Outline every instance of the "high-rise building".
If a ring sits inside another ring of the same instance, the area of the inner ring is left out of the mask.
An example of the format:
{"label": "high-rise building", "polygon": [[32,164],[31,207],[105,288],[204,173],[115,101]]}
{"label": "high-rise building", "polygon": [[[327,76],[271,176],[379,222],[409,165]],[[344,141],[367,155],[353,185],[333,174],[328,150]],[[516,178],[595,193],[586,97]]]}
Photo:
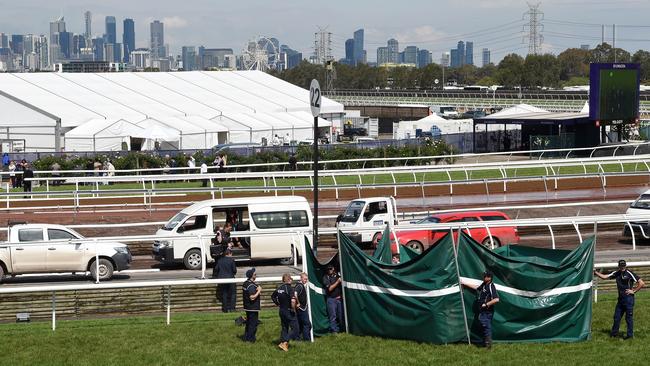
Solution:
{"label": "high-rise building", "polygon": [[22,55],[24,52],[24,36],[15,34],[11,36],[10,48],[11,48],[13,53],[17,55]]}
{"label": "high-rise building", "polygon": [[135,39],[134,20],[129,18],[123,20],[123,42],[124,53],[123,62],[129,63],[130,57],[131,52],[135,50]]}
{"label": "high-rise building", "polygon": [[92,34],[92,14],[89,10],[84,13],[84,19],[85,29],[84,36],[89,43],[91,42]]}
{"label": "high-rise building", "polygon": [[94,60],[97,61],[104,61],[104,38],[102,37],[98,37],[93,39],[92,40],[92,45],[94,56]]}
{"label": "high-rise building", "polygon": [[387,42],[388,54],[388,63],[395,63],[395,64],[399,63],[399,42],[395,39],[390,38]]}
{"label": "high-rise building", "polygon": [[450,67],[460,67],[464,65],[466,61],[466,53],[465,44],[463,41],[459,41],[456,49],[452,49],[450,53]]}
{"label": "high-rise building", "polygon": [[417,65],[418,51],[418,47],[414,46],[407,46],[404,50],[404,56],[403,63]]}
{"label": "high-rise building", "polygon": [[146,49],[137,49],[131,52],[130,58],[131,62],[135,69],[141,71],[151,66],[151,55],[150,50]]}
{"label": "high-rise building", "polygon": [[164,24],[158,20],[154,20],[150,25],[150,51],[153,58],[161,58],[166,57],[164,38]]}
{"label": "high-rise building", "polygon": [[73,33],[69,32],[59,32],[58,36],[59,44],[59,48],[62,58],[66,60],[71,58],[72,51],[73,47]]}
{"label": "high-rise building", "polygon": [[114,16],[106,16],[105,19],[105,42],[109,44],[115,44],[116,42],[116,20]]}
{"label": "high-rise building", "polygon": [[456,68],[454,67],[459,67],[460,63],[459,58],[459,54],[458,49],[451,49],[450,52],[450,60],[449,67]]}
{"label": "high-rise building", "polygon": [[[48,60],[50,64],[52,64],[58,61],[62,58],[59,38],[59,34],[66,31],[66,29],[64,17],[61,17],[56,20],[50,23],[50,27],[49,50],[48,49],[49,55]],[[45,69],[49,64],[47,65],[41,65],[41,69]]]}
{"label": "high-rise building", "polygon": [[0,33],[0,48],[9,48],[9,39],[8,35],[4,33]]}
{"label": "high-rise building", "polygon": [[225,56],[234,54],[233,50],[229,48],[218,48],[210,49],[204,48],[202,56],[201,65],[203,69],[216,68],[223,68],[224,66]]}
{"label": "high-rise building", "polygon": [[473,56],[473,42],[467,41],[465,44],[465,59],[464,63],[468,65],[474,65]]}
{"label": "high-rise building", "polygon": [[482,66],[485,66],[491,63],[491,53],[489,49],[487,48],[483,48],[482,51]]}
{"label": "high-rise building", "polygon": [[416,64],[418,68],[422,68],[432,63],[432,53],[429,51],[425,49],[421,49],[418,51],[417,60],[417,64]]}
{"label": "high-rise building", "polygon": [[196,62],[197,58],[196,47],[194,46],[183,46],[181,56],[183,66],[183,70],[190,71],[197,70]]}
{"label": "high-rise building", "polygon": [[110,62],[114,62],[115,56],[115,44],[111,43],[104,43],[104,57],[103,61]]}
{"label": "high-rise building", "polygon": [[359,64],[366,63],[365,57],[364,46],[364,29],[360,29],[355,31],[353,35],[354,45],[353,49],[353,53],[354,57],[353,64],[355,66]]}
{"label": "high-rise building", "polygon": [[377,50],[377,65],[380,66],[384,64],[387,64],[389,59],[389,51],[388,47],[378,47]]}
{"label": "high-rise building", "polygon": [[347,39],[345,43],[345,58],[346,62],[345,63],[351,66],[354,66],[354,39]]}

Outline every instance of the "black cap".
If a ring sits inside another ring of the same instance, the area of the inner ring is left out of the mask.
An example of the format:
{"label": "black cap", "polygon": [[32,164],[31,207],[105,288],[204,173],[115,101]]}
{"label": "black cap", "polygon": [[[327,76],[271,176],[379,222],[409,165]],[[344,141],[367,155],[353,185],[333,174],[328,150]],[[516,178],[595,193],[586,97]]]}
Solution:
{"label": "black cap", "polygon": [[618,267],[621,268],[626,267],[626,261],[624,260],[619,260],[618,263]]}
{"label": "black cap", "polygon": [[492,278],[493,276],[492,272],[488,271],[485,271],[483,274],[484,279],[486,277]]}
{"label": "black cap", "polygon": [[252,267],[252,268],[246,271],[246,277],[249,279],[254,275],[256,271],[255,267]]}

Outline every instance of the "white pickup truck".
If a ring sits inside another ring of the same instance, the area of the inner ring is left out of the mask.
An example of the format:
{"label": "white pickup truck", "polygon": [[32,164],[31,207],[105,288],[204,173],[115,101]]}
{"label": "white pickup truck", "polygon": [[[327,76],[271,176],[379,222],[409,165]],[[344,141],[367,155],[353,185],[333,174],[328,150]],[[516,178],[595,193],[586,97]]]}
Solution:
{"label": "white pickup truck", "polygon": [[[9,227],[8,235],[9,241],[0,243],[0,282],[5,275],[15,276],[20,274],[37,273],[90,272],[93,279],[110,280],[114,271],[120,271],[128,268],[132,259],[131,253],[125,244],[114,242],[98,242],[97,244],[83,241],[84,237],[78,233],[61,225],[43,224],[20,224]],[[95,263],[96,251],[99,257],[99,269]]]}

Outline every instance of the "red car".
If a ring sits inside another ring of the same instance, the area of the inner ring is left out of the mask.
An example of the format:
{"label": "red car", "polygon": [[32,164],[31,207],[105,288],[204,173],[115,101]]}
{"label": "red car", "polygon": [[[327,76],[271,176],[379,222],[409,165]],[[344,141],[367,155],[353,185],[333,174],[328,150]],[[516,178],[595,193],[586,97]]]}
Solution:
{"label": "red car", "polygon": [[[484,222],[504,220],[509,220],[509,217],[504,213],[497,211],[478,211],[474,212],[446,213],[433,215],[411,223],[415,224],[451,223],[455,222]],[[397,236],[401,245],[405,245],[415,250],[420,252],[434,244],[448,233],[448,230],[415,230],[407,231],[397,232]],[[490,233],[494,241],[494,247],[510,244],[517,244],[520,239],[518,233],[517,228],[513,226],[507,226],[503,227],[490,227]],[[469,234],[473,239],[486,246],[491,247],[490,237],[486,228],[482,227],[469,229]],[[457,232],[455,231],[454,237],[457,238]],[[394,242],[393,234],[390,240]]]}

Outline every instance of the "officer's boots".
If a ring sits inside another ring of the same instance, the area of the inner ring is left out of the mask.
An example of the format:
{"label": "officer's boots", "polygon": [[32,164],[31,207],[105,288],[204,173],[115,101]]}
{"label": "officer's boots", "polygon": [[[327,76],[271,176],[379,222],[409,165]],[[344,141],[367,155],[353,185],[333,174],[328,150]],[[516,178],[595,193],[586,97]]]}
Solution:
{"label": "officer's boots", "polygon": [[486,337],[484,340],[484,344],[487,349],[490,349],[492,344],[492,338],[490,337]]}

